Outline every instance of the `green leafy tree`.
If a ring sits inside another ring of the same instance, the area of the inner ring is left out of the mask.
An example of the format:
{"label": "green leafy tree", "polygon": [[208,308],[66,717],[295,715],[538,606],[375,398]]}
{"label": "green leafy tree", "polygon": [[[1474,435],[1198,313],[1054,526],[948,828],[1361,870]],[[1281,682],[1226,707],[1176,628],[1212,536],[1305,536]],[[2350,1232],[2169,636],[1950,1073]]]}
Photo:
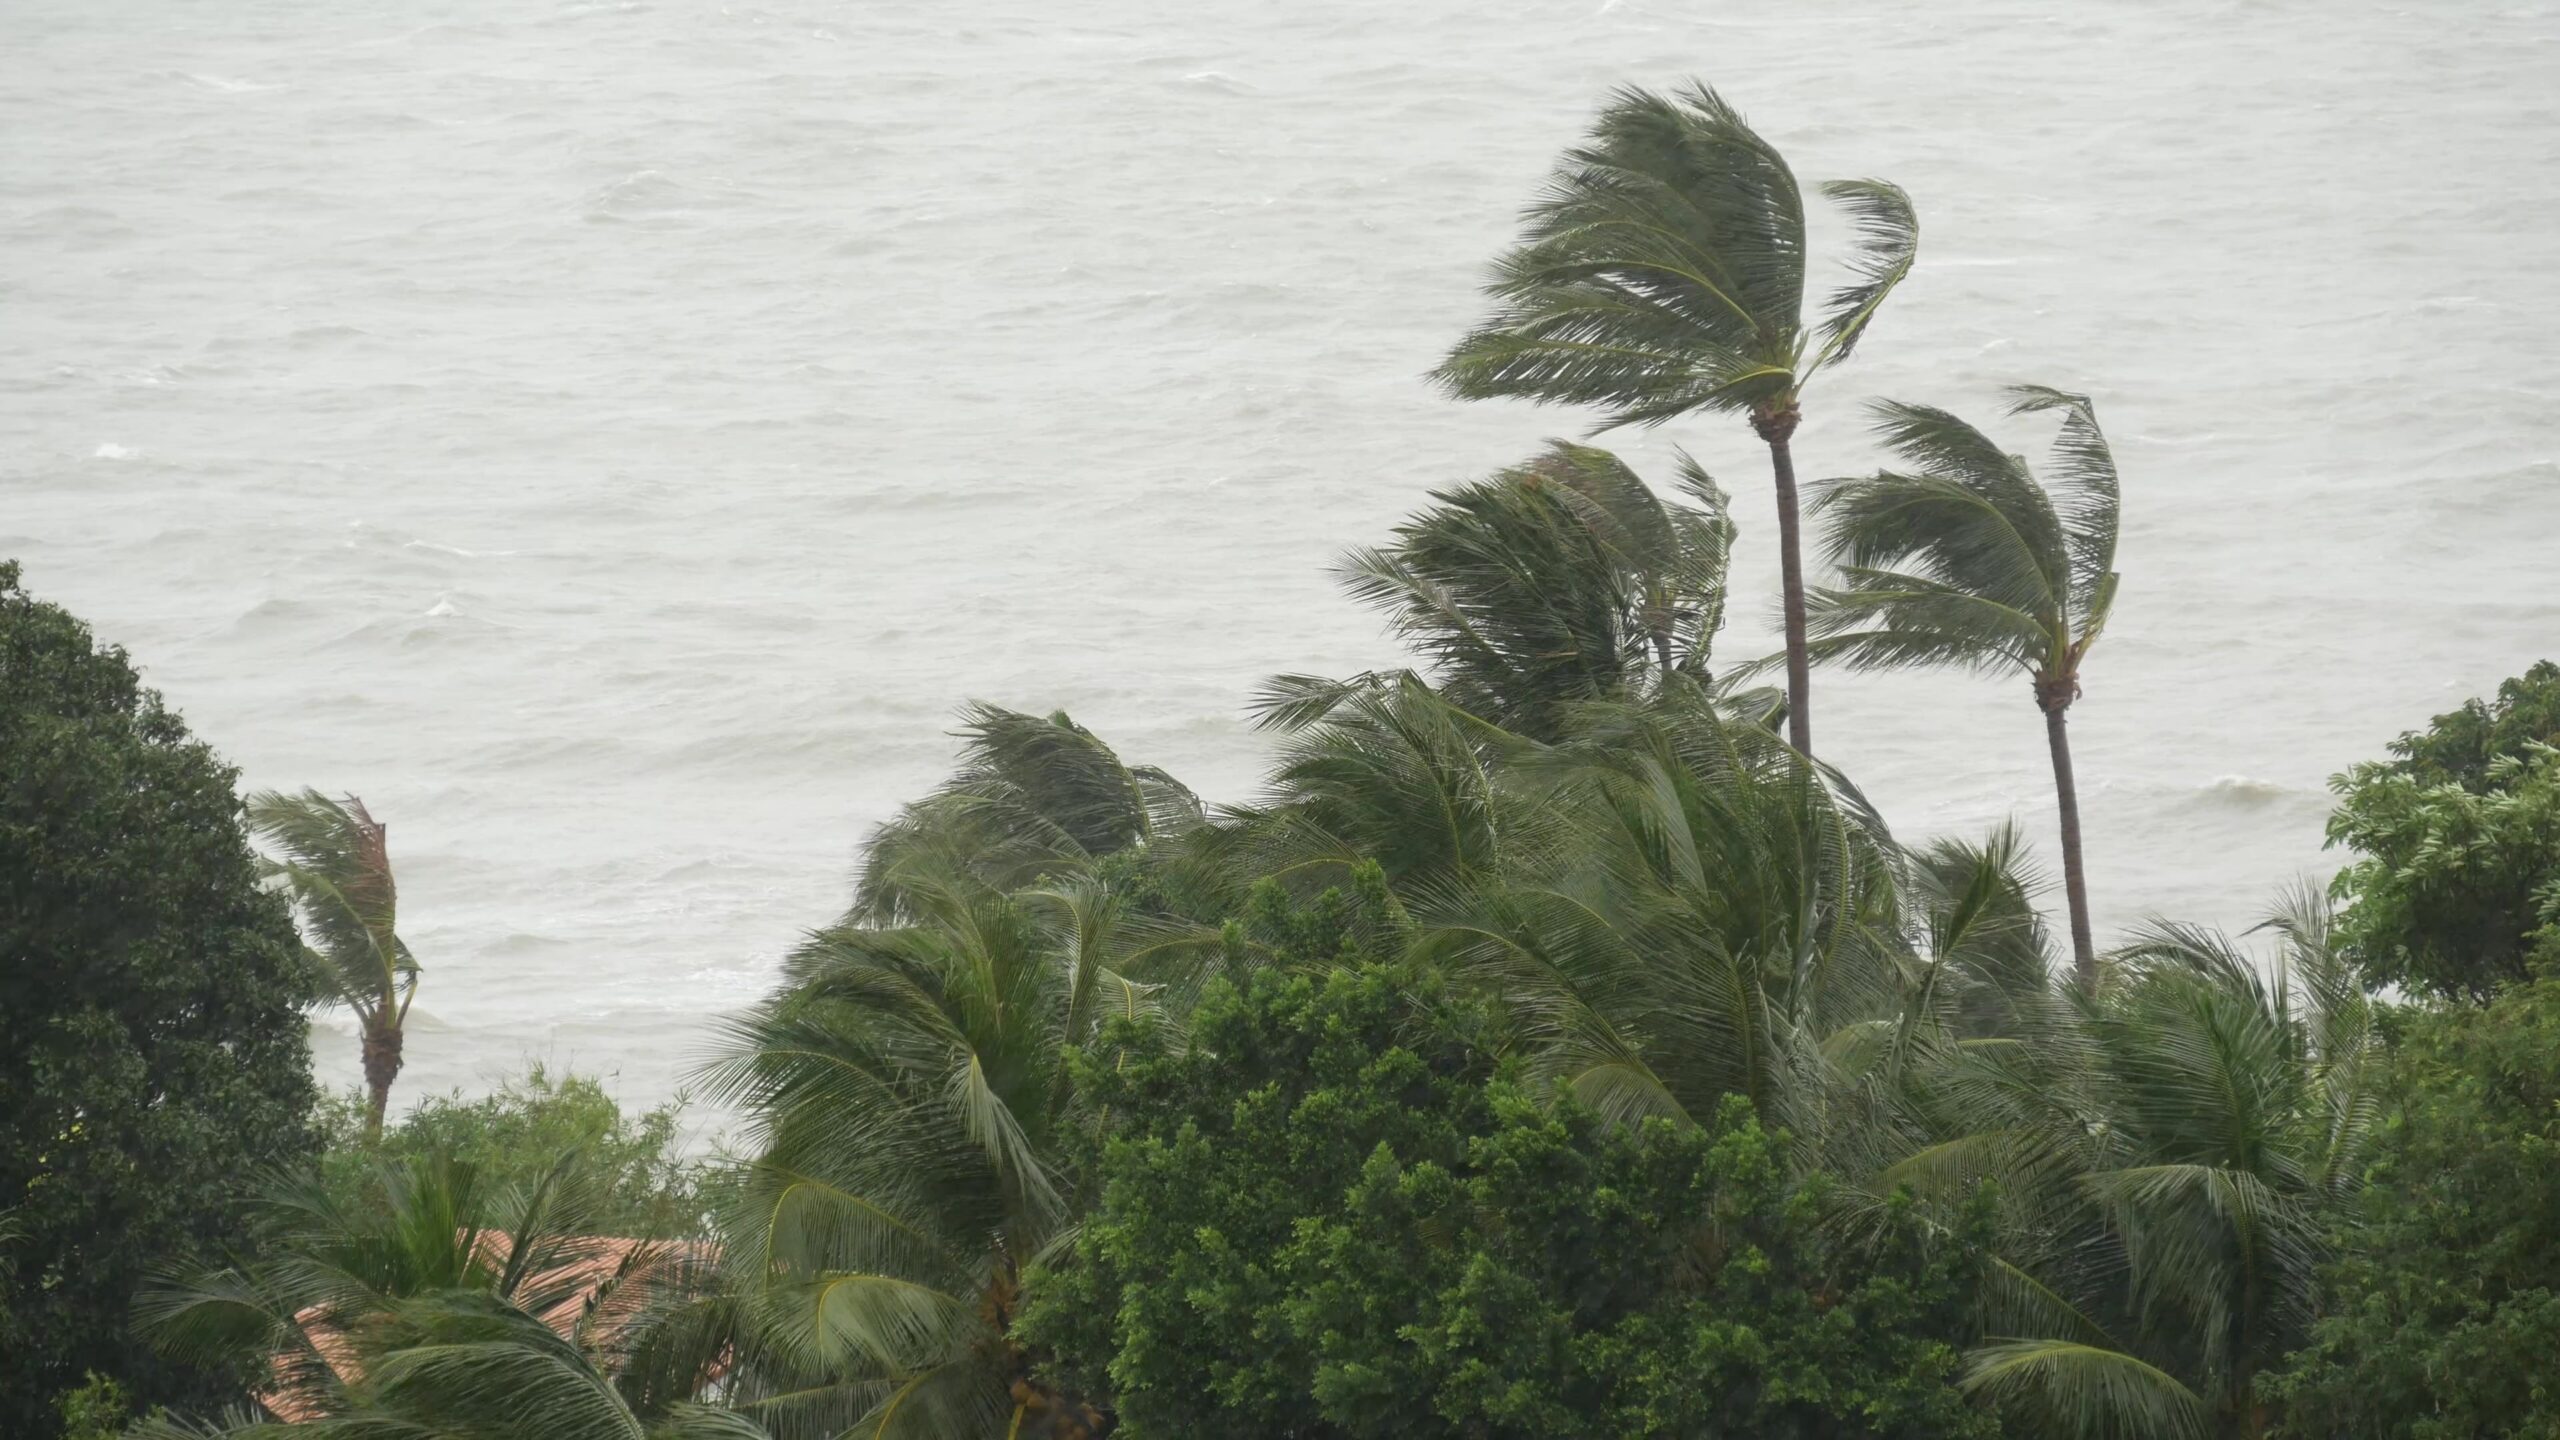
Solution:
{"label": "green leafy tree", "polygon": [[2552,1357],[2560,1352],[2560,979],[2547,976],[2513,987],[2482,1007],[2449,1008],[2410,1016],[2396,1052],[2368,1190],[2337,1227],[2341,1256],[2327,1274],[2321,1315],[2310,1340],[2270,1389],[2286,1410],[2282,1433],[2308,1440],[2468,1440],[2468,1436],[2560,1436],[2560,1388],[2553,1385]]}
{"label": "green leafy tree", "polygon": [[312,996],[284,905],[263,892],[241,828],[233,773],[146,689],[120,650],[99,647],[75,617],[24,593],[15,564],[0,564],[0,957],[0,1209],[17,1233],[0,1254],[0,1434],[42,1438],[59,1432],[55,1397],[93,1371],[122,1385],[137,1405],[192,1402],[218,1390],[222,1378],[163,1365],[129,1333],[131,1299],[152,1267],[217,1252],[245,1238],[229,1192],[242,1167],[306,1156],[314,1145],[305,1005]]}
{"label": "green leafy tree", "polygon": [[318,1116],[327,1141],[321,1161],[322,1184],[343,1201],[354,1202],[379,1180],[378,1159],[448,1155],[473,1167],[491,1184],[530,1184],[552,1168],[564,1153],[579,1152],[597,1199],[587,1222],[612,1235],[688,1234],[705,1227],[717,1187],[714,1164],[686,1154],[683,1098],[628,1116],[598,1078],[573,1074],[554,1076],[538,1065],[487,1095],[466,1099],[458,1092],[424,1098],[374,1139],[366,1139],[370,1108],[362,1092],[351,1091],[324,1101]]}
{"label": "green leafy tree", "polygon": [[1804,754],[1812,751],[1804,590],[1792,449],[1802,393],[1814,374],[1849,357],[1884,299],[1909,271],[1917,248],[1917,218],[1904,191],[1880,180],[1832,182],[1823,191],[1847,208],[1856,230],[1850,278],[1828,296],[1812,324],[1804,317],[1807,253],[1802,195],[1786,160],[1713,90],[1694,84],[1672,96],[1622,89],[1603,111],[1588,142],[1566,153],[1542,198],[1528,210],[1521,242],[1496,263],[1493,316],[1458,345],[1436,373],[1449,391],[1468,399],[1510,396],[1601,407],[1608,425],[1657,424],[1694,411],[1742,411],[1769,449],[1776,488],[1787,644],[1789,738]]}
{"label": "green leafy tree", "polygon": [[2469,699],[2456,711],[2434,717],[2427,731],[2404,733],[2388,747],[2396,757],[2389,768],[2426,786],[2451,781],[2477,793],[2494,787],[2488,769],[2498,758],[2523,754],[2529,742],[2560,745],[2560,663],[2544,660],[2502,683],[2494,700]]}
{"label": "green leafy tree", "polygon": [[2063,418],[2046,489],[2022,460],[1946,411],[1918,405],[1880,404],[1881,433],[1907,468],[1825,484],[1815,506],[1829,521],[1828,550],[1844,570],[1841,584],[1816,591],[1809,605],[1813,656],[1859,667],[1950,666],[1982,672],[2025,672],[2045,718],[2056,791],[2074,960],[2083,988],[2095,988],[2097,960],[2089,912],[2076,786],[2065,716],[2081,692],[2080,667],[2106,624],[2117,589],[2118,481],[2114,461],[2087,398],[2042,387],[2016,387],[2012,413],[2059,410]]}
{"label": "green leafy tree", "polygon": [[1954,1387],[1971,1286],[1973,1251],[1904,1217],[1877,1245],[1848,1254],[1824,1237],[1818,1189],[1790,1179],[1782,1139],[1762,1132],[1738,1098],[1708,1127],[1615,1127],[1576,1105],[1551,1108],[1499,1074],[1471,1033],[1481,1022],[1433,997],[1427,974],[1367,964],[1316,977],[1265,972],[1245,995],[1220,988],[1201,1006],[1188,1047],[1087,1064],[1083,1082],[1111,1113],[1094,1164],[1102,1192],[1069,1257],[1034,1278],[1024,1331],[1075,1391],[1112,1394],[1120,1435],[1274,1437],[1821,1436],[1949,1439],[1994,1432]]}
{"label": "green leafy tree", "polygon": [[279,880],[295,905],[312,968],[330,1003],[345,1005],[359,1020],[362,1066],[369,1099],[367,1136],[380,1135],[393,1081],[401,1068],[405,1019],[416,992],[419,968],[397,929],[397,888],[387,849],[387,824],[375,820],[356,796],[331,797],[309,789],[297,795],[265,790],[249,798],[250,828],[279,853],[265,860],[266,873]]}
{"label": "green leafy tree", "polygon": [[2396,759],[2360,765],[2331,780],[2341,800],[2328,823],[2329,843],[2357,853],[2332,884],[2343,905],[2342,940],[2363,968],[2368,983],[2478,1001],[2527,978],[2539,956],[2560,959],[2560,749],[2560,666],[2545,662],[2504,685],[2494,705],[2475,700],[2392,744]]}

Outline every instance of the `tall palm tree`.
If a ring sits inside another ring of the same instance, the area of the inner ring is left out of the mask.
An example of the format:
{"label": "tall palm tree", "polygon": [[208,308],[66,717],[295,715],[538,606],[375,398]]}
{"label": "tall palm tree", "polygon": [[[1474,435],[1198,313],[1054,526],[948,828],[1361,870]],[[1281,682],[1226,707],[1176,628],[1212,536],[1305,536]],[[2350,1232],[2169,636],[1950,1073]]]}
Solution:
{"label": "tall palm tree", "polygon": [[1670,96],[1623,88],[1604,109],[1587,144],[1567,152],[1546,193],[1527,211],[1522,242],[1496,263],[1494,315],[1458,345],[1435,373],[1460,398],[1516,397],[1602,407],[1610,425],[1653,425],[1693,411],[1742,411],[1769,449],[1776,489],[1788,659],[1789,735],[1798,751],[1813,752],[1799,523],[1792,446],[1803,390],[1814,374],[1849,357],[1882,301],[1909,271],[1917,249],[1917,217],[1905,192],[1880,180],[1830,182],[1822,190],[1847,208],[1856,229],[1850,279],[1827,297],[1814,324],[1805,318],[1806,227],[1798,182],[1781,155],[1711,88],[1695,84]]}
{"label": "tall palm tree", "polygon": [[310,788],[297,795],[265,790],[247,801],[250,827],[279,852],[263,860],[266,873],[280,879],[294,903],[314,969],[328,999],[353,1011],[360,1025],[362,1066],[368,1093],[367,1135],[378,1139],[384,1122],[390,1088],[402,1065],[405,1018],[415,995],[420,967],[397,932],[397,889],[387,850],[387,824],[376,820],[353,794],[334,799]]}
{"label": "tall palm tree", "polygon": [[2027,464],[1945,410],[1889,402],[1877,407],[1883,439],[1909,468],[1824,483],[1815,506],[1827,521],[1829,556],[1843,567],[1842,583],[1813,594],[1809,614],[1812,655],[1857,667],[1952,666],[1983,672],[2024,671],[2045,719],[2057,795],[2074,962],[2084,989],[2095,988],[2097,963],[2090,922],[2077,793],[2065,716],[2081,692],[2081,666],[2107,621],[2119,582],[2114,566],[2120,507],[2116,467],[2087,397],[2042,387],[2013,388],[2011,413],[2060,411],[2063,419],[2050,463],[2051,488],[2040,485]]}

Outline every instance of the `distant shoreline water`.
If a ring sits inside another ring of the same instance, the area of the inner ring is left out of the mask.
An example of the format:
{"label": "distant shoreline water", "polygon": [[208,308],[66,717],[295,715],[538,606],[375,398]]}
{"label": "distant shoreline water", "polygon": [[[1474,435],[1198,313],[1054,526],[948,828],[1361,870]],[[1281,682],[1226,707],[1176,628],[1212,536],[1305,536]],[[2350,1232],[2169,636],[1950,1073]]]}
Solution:
{"label": "distant shoreline water", "polygon": [[[0,189],[0,551],[24,559],[30,588],[92,620],[255,785],[354,788],[394,821],[406,928],[427,969],[401,1093],[481,1090],[531,1059],[606,1077],[633,1108],[670,1095],[800,934],[841,911],[861,835],[942,775],[964,699],[1068,710],[1130,757],[1170,768],[1212,801],[1250,800],[1264,747],[1243,709],[1264,674],[1365,669],[1396,652],[1324,571],[1441,487],[1520,459],[1582,416],[1441,401],[1418,378],[1474,312],[1482,262],[1608,84],[1711,75],[1815,178],[1890,174],[1919,200],[1921,263],[1854,362],[1815,387],[1797,447],[1808,478],[1871,464],[1856,406],[1875,394],[1981,409],[1999,384],[2042,379],[2097,394],[2127,474],[2124,598],[2074,721],[2100,934],[2154,912],[2240,927],[2296,874],[2324,875],[2325,777],[2552,650],[2560,590],[2534,537],[2560,531],[2560,412],[2539,372],[2560,279],[2519,263],[2560,224],[2560,132],[2543,112],[2555,22],[2518,9],[2343,14],[2314,5],[1984,6],[1965,22],[1882,4],[1704,20],[1643,1],[1501,18],[1449,3],[1222,14],[1010,5],[680,9],[237,5],[128,12],[33,0],[0,15],[0,124],[15,138]],[[1910,840],[2017,819],[2051,866],[2041,735],[2020,694],[1962,677],[1822,677],[1823,746]],[[1742,427],[1700,421],[1611,439],[1644,468],[1685,446],[1734,490],[1743,535],[1727,655],[1761,654],[1775,632],[1767,482]],[[353,1079],[354,1043],[326,1016],[315,1046],[325,1081]]]}

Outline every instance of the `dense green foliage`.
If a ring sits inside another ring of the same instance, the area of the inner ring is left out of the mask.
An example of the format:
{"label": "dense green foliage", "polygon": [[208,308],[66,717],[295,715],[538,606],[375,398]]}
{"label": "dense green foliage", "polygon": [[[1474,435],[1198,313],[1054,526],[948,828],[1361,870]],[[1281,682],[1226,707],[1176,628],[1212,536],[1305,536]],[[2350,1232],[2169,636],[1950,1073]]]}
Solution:
{"label": "dense green foliage", "polygon": [[1129,1440],[1197,1436],[1539,1437],[1564,1434],[1885,1437],[1938,1440],[1991,1433],[1991,1416],[1968,1405],[1954,1385],[1974,1279],[1972,1251],[1899,1216],[1885,1245],[1841,1254],[1821,1232],[1819,1196],[1787,1172],[1783,1138],[1764,1134],[1737,1097],[1710,1127],[1612,1127],[1578,1105],[1549,1106],[1495,1071],[1466,1011],[1432,1001],[1428,973],[1364,965],[1319,978],[1265,971],[1244,996],[1221,988],[1196,1012],[1188,1047],[1088,1069],[1088,1099],[1111,1118],[1092,1172],[1101,1194],[1068,1261],[1034,1280],[1025,1331],[1081,1393],[1111,1396]]}
{"label": "dense green foliage", "polygon": [[130,1332],[131,1299],[150,1268],[216,1252],[244,1236],[231,1191],[245,1169],[310,1153],[313,1091],[302,1007],[311,991],[283,905],[259,890],[229,770],[138,679],[120,650],[97,648],[85,625],[20,590],[15,565],[0,565],[0,1137],[0,1208],[13,1232],[0,1267],[0,1434],[42,1438],[61,1425],[54,1398],[94,1371],[118,1382],[142,1405],[216,1395],[207,1376],[159,1363]]}
{"label": "dense green foliage", "polygon": [[570,1073],[555,1078],[538,1065],[491,1093],[467,1100],[459,1093],[425,1097],[374,1139],[368,1139],[369,1099],[359,1090],[326,1097],[317,1115],[326,1142],[320,1162],[322,1184],[343,1203],[354,1203],[378,1184],[381,1160],[444,1155],[473,1167],[489,1184],[532,1184],[573,1150],[579,1154],[595,1198],[589,1222],[612,1235],[690,1234],[707,1225],[715,1167],[684,1150],[684,1103],[677,1100],[629,1117],[597,1078]]}
{"label": "dense green foliage", "polygon": [[[572,1150],[531,1176],[509,1181],[442,1152],[370,1161],[370,1176],[348,1197],[308,1176],[276,1176],[255,1191],[248,1206],[261,1242],[254,1256],[166,1281],[143,1297],[142,1325],[170,1354],[260,1369],[260,1405],[284,1419],[353,1436],[432,1434],[455,1440],[547,1440],[668,1433],[754,1434],[742,1420],[696,1416],[690,1400],[717,1364],[679,1317],[707,1287],[708,1255],[688,1244],[605,1237],[614,1181]],[[254,1414],[224,1427],[233,1436],[259,1435],[269,1425]]]}
{"label": "dense green foliage", "polygon": [[2393,1062],[2392,1095],[2368,1191],[2339,1225],[2342,1257],[2325,1278],[2328,1292],[2312,1341],[2271,1389],[2287,1410],[2286,1433],[2310,1440],[2461,1440],[2461,1436],[2560,1436],[2560,1146],[2560,976],[2513,987],[2485,1006],[2449,1008],[2410,1017]]}
{"label": "dense green foliage", "polygon": [[2337,878],[2335,892],[2345,901],[2341,935],[2372,983],[2477,1000],[2525,979],[2537,958],[2560,962],[2560,750],[2560,666],[2547,661],[2503,686],[2494,705],[2477,700],[2392,743],[2395,760],[2359,765],[2332,781],[2341,801],[2329,824],[2329,840],[2359,853]]}

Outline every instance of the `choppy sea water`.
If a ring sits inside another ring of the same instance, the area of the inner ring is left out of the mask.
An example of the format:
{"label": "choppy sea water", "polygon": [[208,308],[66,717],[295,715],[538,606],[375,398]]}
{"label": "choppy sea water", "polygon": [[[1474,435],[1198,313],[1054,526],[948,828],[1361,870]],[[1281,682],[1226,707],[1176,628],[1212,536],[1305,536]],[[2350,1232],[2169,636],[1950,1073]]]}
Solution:
{"label": "choppy sea water", "polygon": [[[391,822],[408,934],[427,968],[402,1087],[480,1089],[532,1058],[606,1073],[631,1102],[667,1096],[800,933],[838,912],[859,837],[947,767],[949,714],[964,697],[1063,708],[1214,798],[1247,797],[1263,750],[1240,706],[1264,674],[1377,665],[1393,650],[1323,571],[1440,485],[1480,475],[1586,423],[1575,413],[1444,403],[1419,378],[1477,310],[1476,282],[1551,159],[1613,84],[1711,77],[1814,179],[1878,173],[1916,193],[1923,259],[1856,359],[1812,390],[1797,453],[1812,476],[1869,462],[1855,405],[1881,393],[1992,415],[1997,385],[2032,379],[2094,392],[2128,478],[2123,598],[2073,714],[2101,935],[2152,911],[2240,926],[2294,875],[2323,874],[2324,776],[2560,646],[2560,271],[2560,10],[2549,4],[1468,4],[638,4],[15,0],[0,11],[0,552],[24,559],[30,588],[87,616],[256,784],[354,789]],[[2022,680],[1819,676],[1816,737],[1912,836],[1976,832],[2013,813],[2051,853],[2042,729]],[[1655,473],[1684,444],[1741,497],[1740,596],[1727,657],[1771,645],[1775,567],[1764,457],[1739,421],[1710,417],[1620,442]],[[331,1018],[314,1037],[327,1078],[354,1078],[352,1032]]]}

